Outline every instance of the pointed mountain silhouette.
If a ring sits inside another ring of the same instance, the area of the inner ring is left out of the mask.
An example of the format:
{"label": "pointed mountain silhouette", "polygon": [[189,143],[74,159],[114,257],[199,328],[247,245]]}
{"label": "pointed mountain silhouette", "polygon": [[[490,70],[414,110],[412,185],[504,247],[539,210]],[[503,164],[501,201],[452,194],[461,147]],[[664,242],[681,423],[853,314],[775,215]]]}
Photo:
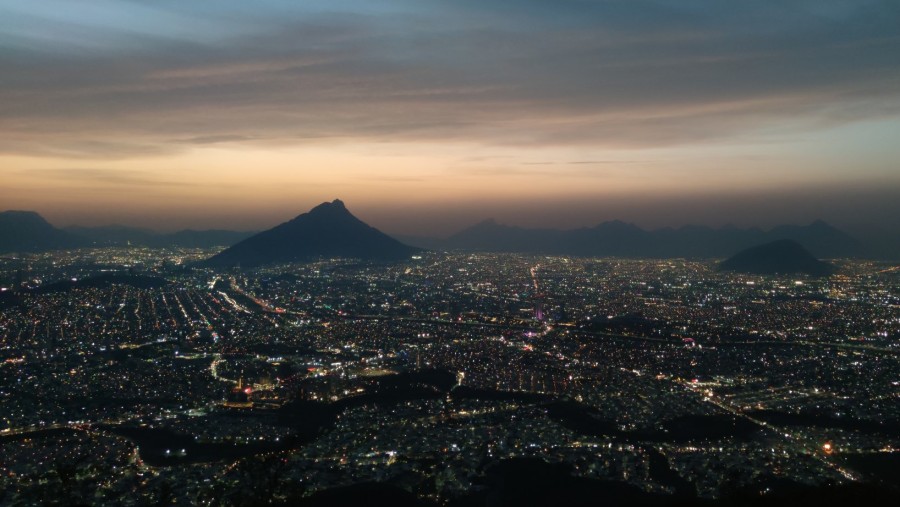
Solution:
{"label": "pointed mountain silhouette", "polygon": [[322,257],[342,257],[369,260],[396,260],[408,258],[421,250],[403,244],[361,221],[349,212],[342,201],[337,200],[317,206],[311,210],[273,228],[259,233],[234,245],[205,261],[205,265],[218,267],[235,266],[250,267],[270,263],[299,261]]}
{"label": "pointed mountain silhouette", "polygon": [[834,267],[830,264],[816,259],[810,252],[797,242],[790,240],[779,240],[746,249],[719,264],[719,270],[750,274],[805,274],[813,276],[826,276],[834,272]]}
{"label": "pointed mountain silhouette", "polygon": [[0,212],[0,253],[11,252],[36,252],[60,249],[76,248],[88,244],[83,239],[56,228],[50,224],[36,212],[11,210]]}

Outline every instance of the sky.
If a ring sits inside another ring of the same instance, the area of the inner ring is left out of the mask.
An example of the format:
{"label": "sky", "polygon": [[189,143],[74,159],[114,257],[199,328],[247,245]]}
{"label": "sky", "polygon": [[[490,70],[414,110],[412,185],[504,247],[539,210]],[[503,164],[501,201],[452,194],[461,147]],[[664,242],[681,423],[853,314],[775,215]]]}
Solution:
{"label": "sky", "polygon": [[504,223],[532,227],[581,227],[619,218],[649,228],[687,224],[757,226],[824,220],[845,227],[876,225],[900,234],[900,3],[895,0],[652,0],[326,0],[285,1],[181,0],[0,0],[0,209],[34,209],[57,226],[123,224],[169,231],[184,228],[264,229],[338,197],[362,220],[390,233],[444,236],[489,217]]}

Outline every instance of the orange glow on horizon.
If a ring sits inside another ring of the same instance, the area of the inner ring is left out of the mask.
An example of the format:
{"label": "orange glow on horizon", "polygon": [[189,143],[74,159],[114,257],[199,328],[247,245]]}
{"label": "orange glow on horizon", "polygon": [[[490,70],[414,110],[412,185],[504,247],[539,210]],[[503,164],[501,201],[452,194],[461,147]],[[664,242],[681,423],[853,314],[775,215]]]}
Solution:
{"label": "orange glow on horizon", "polygon": [[[444,142],[327,142],[296,145],[247,142],[237,142],[187,148],[160,155],[105,159],[0,155],[0,201],[5,209],[36,210],[56,226],[120,224],[166,230],[189,228],[220,228],[238,230],[261,230],[286,221],[320,203],[340,197],[360,219],[389,232],[447,235],[488,217],[512,225],[546,227],[586,227],[607,220],[642,221],[618,210],[638,210],[675,197],[689,202],[696,197],[758,195],[804,187],[813,176],[818,185],[842,190],[853,184],[838,173],[823,173],[816,164],[797,165],[792,157],[762,164],[754,158],[757,145],[717,145],[649,148],[545,146],[517,147],[448,140]],[[541,208],[549,209],[560,204],[574,206],[566,216],[549,217],[536,212]],[[880,187],[891,188],[894,177],[888,177]],[[821,218],[813,216],[786,221],[793,222]],[[773,155],[786,148],[770,148]],[[657,214],[671,216],[671,209]]]}

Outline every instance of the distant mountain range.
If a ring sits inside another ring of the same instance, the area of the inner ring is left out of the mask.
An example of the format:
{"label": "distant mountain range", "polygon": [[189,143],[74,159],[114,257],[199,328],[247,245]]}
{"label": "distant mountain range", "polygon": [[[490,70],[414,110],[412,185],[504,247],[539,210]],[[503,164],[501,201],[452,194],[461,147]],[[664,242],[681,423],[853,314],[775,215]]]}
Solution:
{"label": "distant mountain range", "polygon": [[13,252],[36,252],[52,250],[76,248],[89,245],[89,241],[54,227],[38,214],[31,211],[19,211],[12,210],[0,212],[0,253]]}
{"label": "distant mountain range", "polygon": [[165,234],[137,228],[116,225],[100,227],[69,227],[62,229],[56,228],[34,211],[2,211],[0,215],[0,253],[15,252],[36,252],[94,246],[130,246],[207,248],[217,246],[229,246],[250,236],[255,233],[221,230],[206,230],[202,231],[186,230]]}
{"label": "distant mountain range", "polygon": [[750,274],[770,275],[781,274],[804,274],[812,276],[826,276],[832,274],[836,269],[830,264],[819,260],[800,244],[791,240],[779,240],[746,249],[719,264],[719,270]]}
{"label": "distant mountain range", "polygon": [[582,256],[609,256],[647,258],[685,257],[690,258],[722,258],[749,247],[782,239],[794,240],[819,256],[828,258],[863,256],[867,254],[866,248],[853,237],[821,221],[816,221],[807,226],[783,225],[767,231],[757,228],[724,227],[717,229],[699,226],[685,226],[677,229],[667,228],[649,231],[632,224],[619,221],[604,222],[596,226],[569,230],[523,228],[499,224],[493,220],[486,220],[445,239],[401,237],[410,244],[428,249],[497,252],[514,252]]}
{"label": "distant mountain range", "polygon": [[[582,256],[611,256],[645,258],[724,258],[749,247],[784,239],[794,240],[819,258],[859,257],[900,259],[900,236],[870,230],[861,241],[821,221],[802,226],[782,225],[766,231],[759,228],[689,226],[648,230],[620,221],[605,222],[596,226],[565,230],[524,228],[500,224],[493,220],[483,221],[448,238],[396,237],[401,243],[366,225],[348,212],[342,202],[336,201],[316,207],[311,211],[260,235],[261,237],[219,258],[216,263],[234,255],[230,262],[253,266],[268,257],[264,248],[276,248],[271,258],[281,260],[339,253],[359,258],[405,258],[411,246],[429,250],[503,252]],[[236,246],[256,233],[224,230],[184,231],[166,234],[125,226],[55,228],[36,213],[27,211],[0,211],[0,252],[31,252],[92,246],[205,247]],[[319,223],[301,216],[318,217]]]}
{"label": "distant mountain range", "polygon": [[209,266],[222,267],[238,266],[249,267],[270,263],[299,261],[322,257],[343,257],[367,260],[394,260],[407,259],[422,250],[404,244],[361,221],[349,212],[342,201],[335,200],[316,206],[311,210],[273,228],[259,233],[236,244],[207,260],[205,264]]}
{"label": "distant mountain range", "polygon": [[223,230],[184,230],[171,233],[158,233],[150,230],[117,225],[96,227],[87,227],[73,226],[64,228],[65,231],[79,237],[88,239],[94,246],[126,246],[124,245],[155,247],[170,247],[174,246],[192,248],[206,248],[218,246],[230,246],[255,234],[256,232]]}

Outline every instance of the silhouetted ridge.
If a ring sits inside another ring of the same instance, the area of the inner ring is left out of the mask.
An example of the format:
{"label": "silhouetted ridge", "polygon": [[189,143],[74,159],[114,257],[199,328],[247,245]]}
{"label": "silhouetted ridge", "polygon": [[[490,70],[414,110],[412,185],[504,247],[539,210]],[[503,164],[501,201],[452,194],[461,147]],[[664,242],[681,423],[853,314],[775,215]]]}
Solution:
{"label": "silhouetted ridge", "polygon": [[719,270],[751,274],[805,274],[813,276],[826,276],[834,272],[833,266],[817,259],[801,245],[794,241],[788,240],[780,240],[743,250],[719,265]]}
{"label": "silhouetted ridge", "polygon": [[11,210],[0,212],[0,252],[33,252],[81,247],[85,245],[86,241],[54,227],[36,212]]}
{"label": "silhouetted ridge", "polygon": [[310,214],[321,213],[342,213],[350,215],[343,201],[339,199],[336,199],[330,202],[325,202],[312,208],[308,213]]}
{"label": "silhouetted ridge", "polygon": [[341,200],[321,204],[285,223],[241,241],[206,261],[209,266],[241,266],[248,267],[271,263],[299,261],[322,257],[343,257],[367,260],[397,260],[407,258],[421,250],[403,244],[361,221],[349,212]]}
{"label": "silhouetted ridge", "polygon": [[687,225],[677,228],[664,228],[656,230],[645,230],[633,224],[617,220],[604,222],[595,226],[569,230],[524,228],[500,224],[493,220],[484,220],[444,240],[427,239],[423,242],[410,237],[411,244],[427,244],[433,248],[474,251],[535,253],[546,254],[586,256],[721,258],[741,249],[771,241],[783,239],[794,240],[817,254],[829,257],[855,256],[863,253],[860,243],[843,232],[819,220],[805,226],[784,225],[765,231],[758,228],[742,229],[732,226],[715,229],[710,227]]}
{"label": "silhouetted ridge", "polygon": [[95,246],[123,246],[170,247],[207,248],[218,246],[230,246],[255,234],[255,232],[234,231],[226,230],[197,230],[187,229],[171,233],[158,233],[154,231],[140,228],[118,225],[91,227],[70,226],[63,230],[85,239]]}

